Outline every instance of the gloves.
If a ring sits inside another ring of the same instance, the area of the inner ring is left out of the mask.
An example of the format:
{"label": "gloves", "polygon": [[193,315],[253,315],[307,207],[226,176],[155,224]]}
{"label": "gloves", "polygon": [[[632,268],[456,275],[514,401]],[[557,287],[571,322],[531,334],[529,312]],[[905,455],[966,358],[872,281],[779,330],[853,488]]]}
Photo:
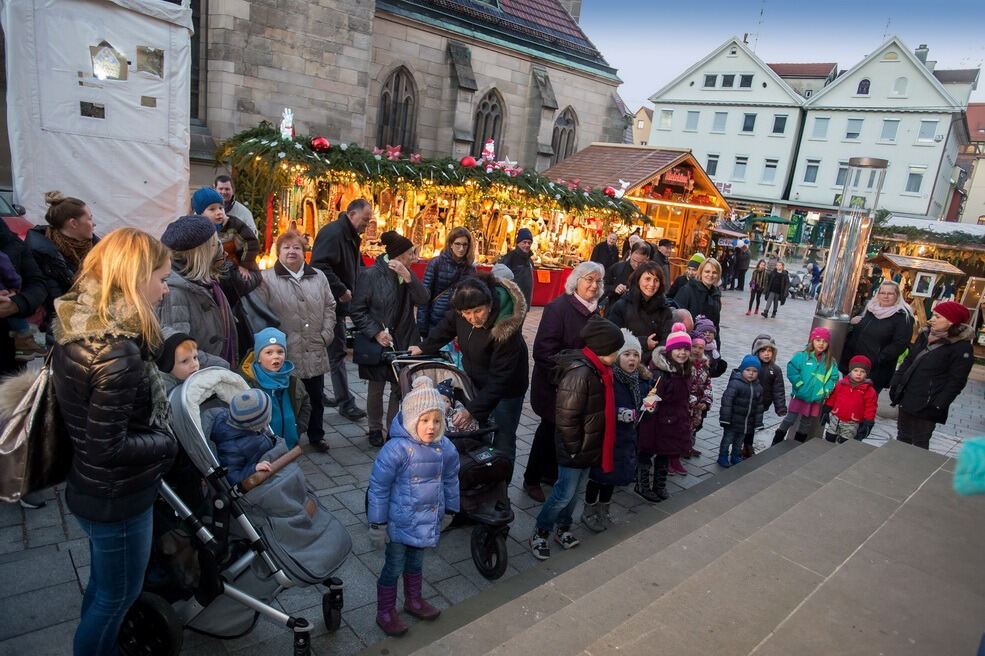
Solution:
{"label": "gloves", "polygon": [[819,421],[822,426],[827,424],[829,420],[831,411],[831,406],[825,405],[822,408],[819,418]]}
{"label": "gloves", "polygon": [[870,433],[874,425],[874,421],[861,421],[858,426],[855,438],[856,440],[861,441],[865,439]]}
{"label": "gloves", "polygon": [[373,548],[377,550],[384,548],[387,541],[388,541],[387,532],[387,524],[375,524],[371,523],[368,531],[370,543]]}

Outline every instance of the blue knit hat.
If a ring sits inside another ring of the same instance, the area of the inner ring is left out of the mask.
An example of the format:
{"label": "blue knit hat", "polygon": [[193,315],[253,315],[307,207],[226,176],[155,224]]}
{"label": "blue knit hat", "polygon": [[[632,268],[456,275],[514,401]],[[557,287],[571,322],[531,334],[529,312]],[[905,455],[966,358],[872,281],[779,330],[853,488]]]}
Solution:
{"label": "blue knit hat", "polygon": [[455,386],[452,378],[448,378],[437,384],[436,388],[440,394],[454,401],[455,395]]}
{"label": "blue knit hat", "polygon": [[738,368],[740,372],[750,367],[754,368],[759,369],[761,365],[760,359],[756,355],[750,354],[746,354],[743,358]]}
{"label": "blue knit hat", "polygon": [[529,229],[525,228],[521,228],[517,233],[515,242],[518,243],[527,240],[533,241],[533,237],[532,233]]}
{"label": "blue knit hat", "polygon": [[280,345],[286,352],[287,348],[286,337],[285,333],[276,328],[268,327],[255,334],[254,339],[254,357],[258,358],[263,348],[273,345]]}
{"label": "blue knit hat", "polygon": [[209,240],[216,232],[216,227],[210,220],[203,216],[195,215],[187,215],[178,218],[167,226],[161,237],[161,242],[174,251],[186,251],[196,248]]}
{"label": "blue knit hat", "polygon": [[229,424],[236,428],[257,432],[261,431],[269,425],[272,417],[272,407],[270,397],[260,389],[249,389],[244,391],[236,393],[229,402]]}
{"label": "blue knit hat", "polygon": [[201,214],[206,208],[213,204],[218,203],[224,206],[224,201],[222,197],[214,188],[208,187],[202,187],[193,194],[191,199],[193,211],[197,214]]}

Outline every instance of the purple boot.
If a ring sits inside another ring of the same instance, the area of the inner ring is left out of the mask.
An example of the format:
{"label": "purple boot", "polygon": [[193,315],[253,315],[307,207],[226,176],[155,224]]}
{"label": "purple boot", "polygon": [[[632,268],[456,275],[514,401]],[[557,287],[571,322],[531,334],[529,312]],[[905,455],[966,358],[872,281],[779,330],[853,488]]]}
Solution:
{"label": "purple boot", "polygon": [[405,601],[404,610],[414,617],[425,620],[435,620],[440,614],[440,610],[433,606],[423,599],[422,592],[422,573],[410,574],[405,573],[403,576]]}
{"label": "purple boot", "polygon": [[397,595],[397,586],[383,586],[378,583],[377,587],[378,597],[378,606],[376,622],[388,636],[400,636],[407,632],[407,627],[401,620],[398,615],[395,607]]}

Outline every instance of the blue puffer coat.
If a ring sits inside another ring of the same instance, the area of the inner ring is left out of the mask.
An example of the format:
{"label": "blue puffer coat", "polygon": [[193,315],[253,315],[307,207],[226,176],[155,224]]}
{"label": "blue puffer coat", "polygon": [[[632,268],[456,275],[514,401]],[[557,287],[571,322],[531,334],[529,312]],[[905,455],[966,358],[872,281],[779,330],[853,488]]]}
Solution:
{"label": "blue puffer coat", "polygon": [[441,520],[446,510],[456,512],[460,511],[458,474],[460,465],[458,453],[449,439],[445,437],[427,445],[410,436],[402,424],[402,413],[398,413],[390,428],[389,439],[380,451],[373,466],[368,493],[368,522],[378,524],[387,523],[390,540],[414,547],[432,547],[438,544]]}
{"label": "blue puffer coat", "polygon": [[750,382],[744,378],[741,370],[735,369],[732,373],[727,387],[722,396],[719,418],[720,423],[727,424],[734,430],[747,434],[752,433],[763,424],[763,389],[758,380]]}
{"label": "blue puffer coat", "polygon": [[[633,482],[636,473],[638,431],[636,419],[625,421],[618,418],[624,409],[635,410],[633,417],[639,417],[640,408],[629,386],[617,378],[614,382],[614,392],[617,417],[616,440],[613,451],[613,471],[604,474],[600,466],[592,466],[590,473],[590,479],[598,483],[619,486],[627,485]],[[641,378],[637,382],[640,401],[648,393],[650,382]]]}
{"label": "blue puffer coat", "polygon": [[439,255],[428,262],[422,282],[423,286],[429,291],[431,301],[417,308],[417,326],[422,337],[426,337],[435,326],[439,324],[447,312],[454,292],[453,288],[459,281],[476,273],[475,266],[464,261],[456,261],[447,250],[443,250]]}
{"label": "blue puffer coat", "polygon": [[275,444],[275,440],[270,436],[257,432],[234,427],[228,423],[230,415],[228,409],[218,414],[211,431],[211,438],[216,446],[218,459],[227,470],[227,479],[231,485],[236,485],[256,471],[256,465]]}

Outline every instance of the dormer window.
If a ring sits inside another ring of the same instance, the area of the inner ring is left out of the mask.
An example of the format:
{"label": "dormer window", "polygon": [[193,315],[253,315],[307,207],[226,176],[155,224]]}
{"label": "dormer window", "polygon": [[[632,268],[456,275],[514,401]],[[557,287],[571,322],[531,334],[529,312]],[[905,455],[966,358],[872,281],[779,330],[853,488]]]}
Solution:
{"label": "dormer window", "polygon": [[861,79],[858,84],[856,94],[865,96],[869,95],[870,91],[870,79]]}

